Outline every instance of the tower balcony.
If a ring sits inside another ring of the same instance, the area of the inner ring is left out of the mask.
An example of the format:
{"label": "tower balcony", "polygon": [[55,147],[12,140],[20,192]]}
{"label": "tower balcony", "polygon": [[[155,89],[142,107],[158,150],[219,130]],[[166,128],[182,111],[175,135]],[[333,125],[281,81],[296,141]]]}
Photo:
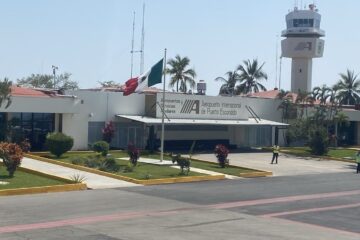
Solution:
{"label": "tower balcony", "polygon": [[284,37],[315,37],[317,38],[326,36],[325,35],[325,31],[317,28],[300,28],[296,27],[298,28],[290,28],[282,31],[282,32],[281,36]]}

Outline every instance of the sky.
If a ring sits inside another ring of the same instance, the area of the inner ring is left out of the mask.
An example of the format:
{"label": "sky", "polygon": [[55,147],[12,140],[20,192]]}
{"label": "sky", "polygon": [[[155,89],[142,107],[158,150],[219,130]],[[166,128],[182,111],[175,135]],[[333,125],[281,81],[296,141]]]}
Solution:
{"label": "sky", "polygon": [[[314,1],[273,0],[144,0],[0,0],[0,78],[8,77],[13,81],[34,74],[52,74],[51,65],[59,66],[58,73],[68,72],[72,74],[71,79],[79,83],[80,88],[99,87],[99,81],[112,81],[123,83],[130,78],[133,12],[136,11],[135,38],[135,50],[140,49],[142,6],[144,1],[146,6],[145,19],[145,69],[149,68],[163,57],[165,47],[167,51],[167,59],[173,58],[178,54],[183,57],[187,56],[190,60],[190,67],[194,68],[197,74],[196,81],[204,79],[207,84],[207,95],[217,95],[221,84],[214,79],[234,69],[245,60],[257,59],[265,64],[263,68],[268,75],[268,80],[262,83],[270,90],[275,87],[280,74],[279,65],[281,31],[285,29],[285,16],[294,6],[296,1],[300,8]],[[360,36],[358,14],[360,7],[360,0],[316,0],[316,4],[322,17],[321,28],[326,31],[324,56],[313,60],[313,87],[325,84],[331,86],[339,80],[339,73],[344,73],[348,69],[360,72]],[[282,58],[281,89],[290,90],[290,77],[291,59]],[[134,76],[139,74],[140,54],[134,54]]]}

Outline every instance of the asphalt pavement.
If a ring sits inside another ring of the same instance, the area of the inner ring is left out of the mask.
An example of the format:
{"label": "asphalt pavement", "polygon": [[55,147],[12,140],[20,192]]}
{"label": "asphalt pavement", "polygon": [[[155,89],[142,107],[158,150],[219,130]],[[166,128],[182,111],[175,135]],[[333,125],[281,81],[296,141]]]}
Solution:
{"label": "asphalt pavement", "polygon": [[110,240],[131,239],[262,239],[337,239],[360,239],[360,207],[360,184],[360,175],[348,172],[339,173],[314,174],[251,179],[244,179],[151,186],[58,193],[4,197],[0,197],[0,239],[37,239],[106,239]]}

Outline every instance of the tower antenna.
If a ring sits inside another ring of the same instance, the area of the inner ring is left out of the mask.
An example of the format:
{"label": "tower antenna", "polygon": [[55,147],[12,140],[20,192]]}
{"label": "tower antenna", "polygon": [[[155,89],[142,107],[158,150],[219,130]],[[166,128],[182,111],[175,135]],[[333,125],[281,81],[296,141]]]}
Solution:
{"label": "tower antenna", "polygon": [[132,35],[131,50],[131,71],[130,78],[132,78],[133,74],[132,76],[133,72],[133,65],[134,49],[134,41],[135,25],[135,10],[133,13],[133,22]]}
{"label": "tower antenna", "polygon": [[141,47],[140,54],[141,52],[140,67],[140,74],[142,74],[144,70],[144,49],[145,33],[145,25],[144,27],[145,21],[145,1],[143,4],[143,8],[142,25],[142,30],[141,43]]}
{"label": "tower antenna", "polygon": [[276,67],[275,72],[275,88],[277,87],[277,83],[278,71],[278,41],[279,35],[276,35],[276,52],[275,56],[276,54],[275,59],[276,59],[275,66],[276,64],[275,69]]}

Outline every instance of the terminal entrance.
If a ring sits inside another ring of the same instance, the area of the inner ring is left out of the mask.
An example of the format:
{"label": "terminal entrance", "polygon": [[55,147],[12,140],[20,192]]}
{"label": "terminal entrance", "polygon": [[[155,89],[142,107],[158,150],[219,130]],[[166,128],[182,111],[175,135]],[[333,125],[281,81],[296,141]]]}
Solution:
{"label": "terminal entrance", "polygon": [[24,139],[28,139],[31,145],[31,150],[45,150],[45,143],[46,137],[48,133],[54,132],[55,114],[51,113],[11,113],[10,117],[11,131],[11,138],[12,142],[20,142],[24,140]]}

